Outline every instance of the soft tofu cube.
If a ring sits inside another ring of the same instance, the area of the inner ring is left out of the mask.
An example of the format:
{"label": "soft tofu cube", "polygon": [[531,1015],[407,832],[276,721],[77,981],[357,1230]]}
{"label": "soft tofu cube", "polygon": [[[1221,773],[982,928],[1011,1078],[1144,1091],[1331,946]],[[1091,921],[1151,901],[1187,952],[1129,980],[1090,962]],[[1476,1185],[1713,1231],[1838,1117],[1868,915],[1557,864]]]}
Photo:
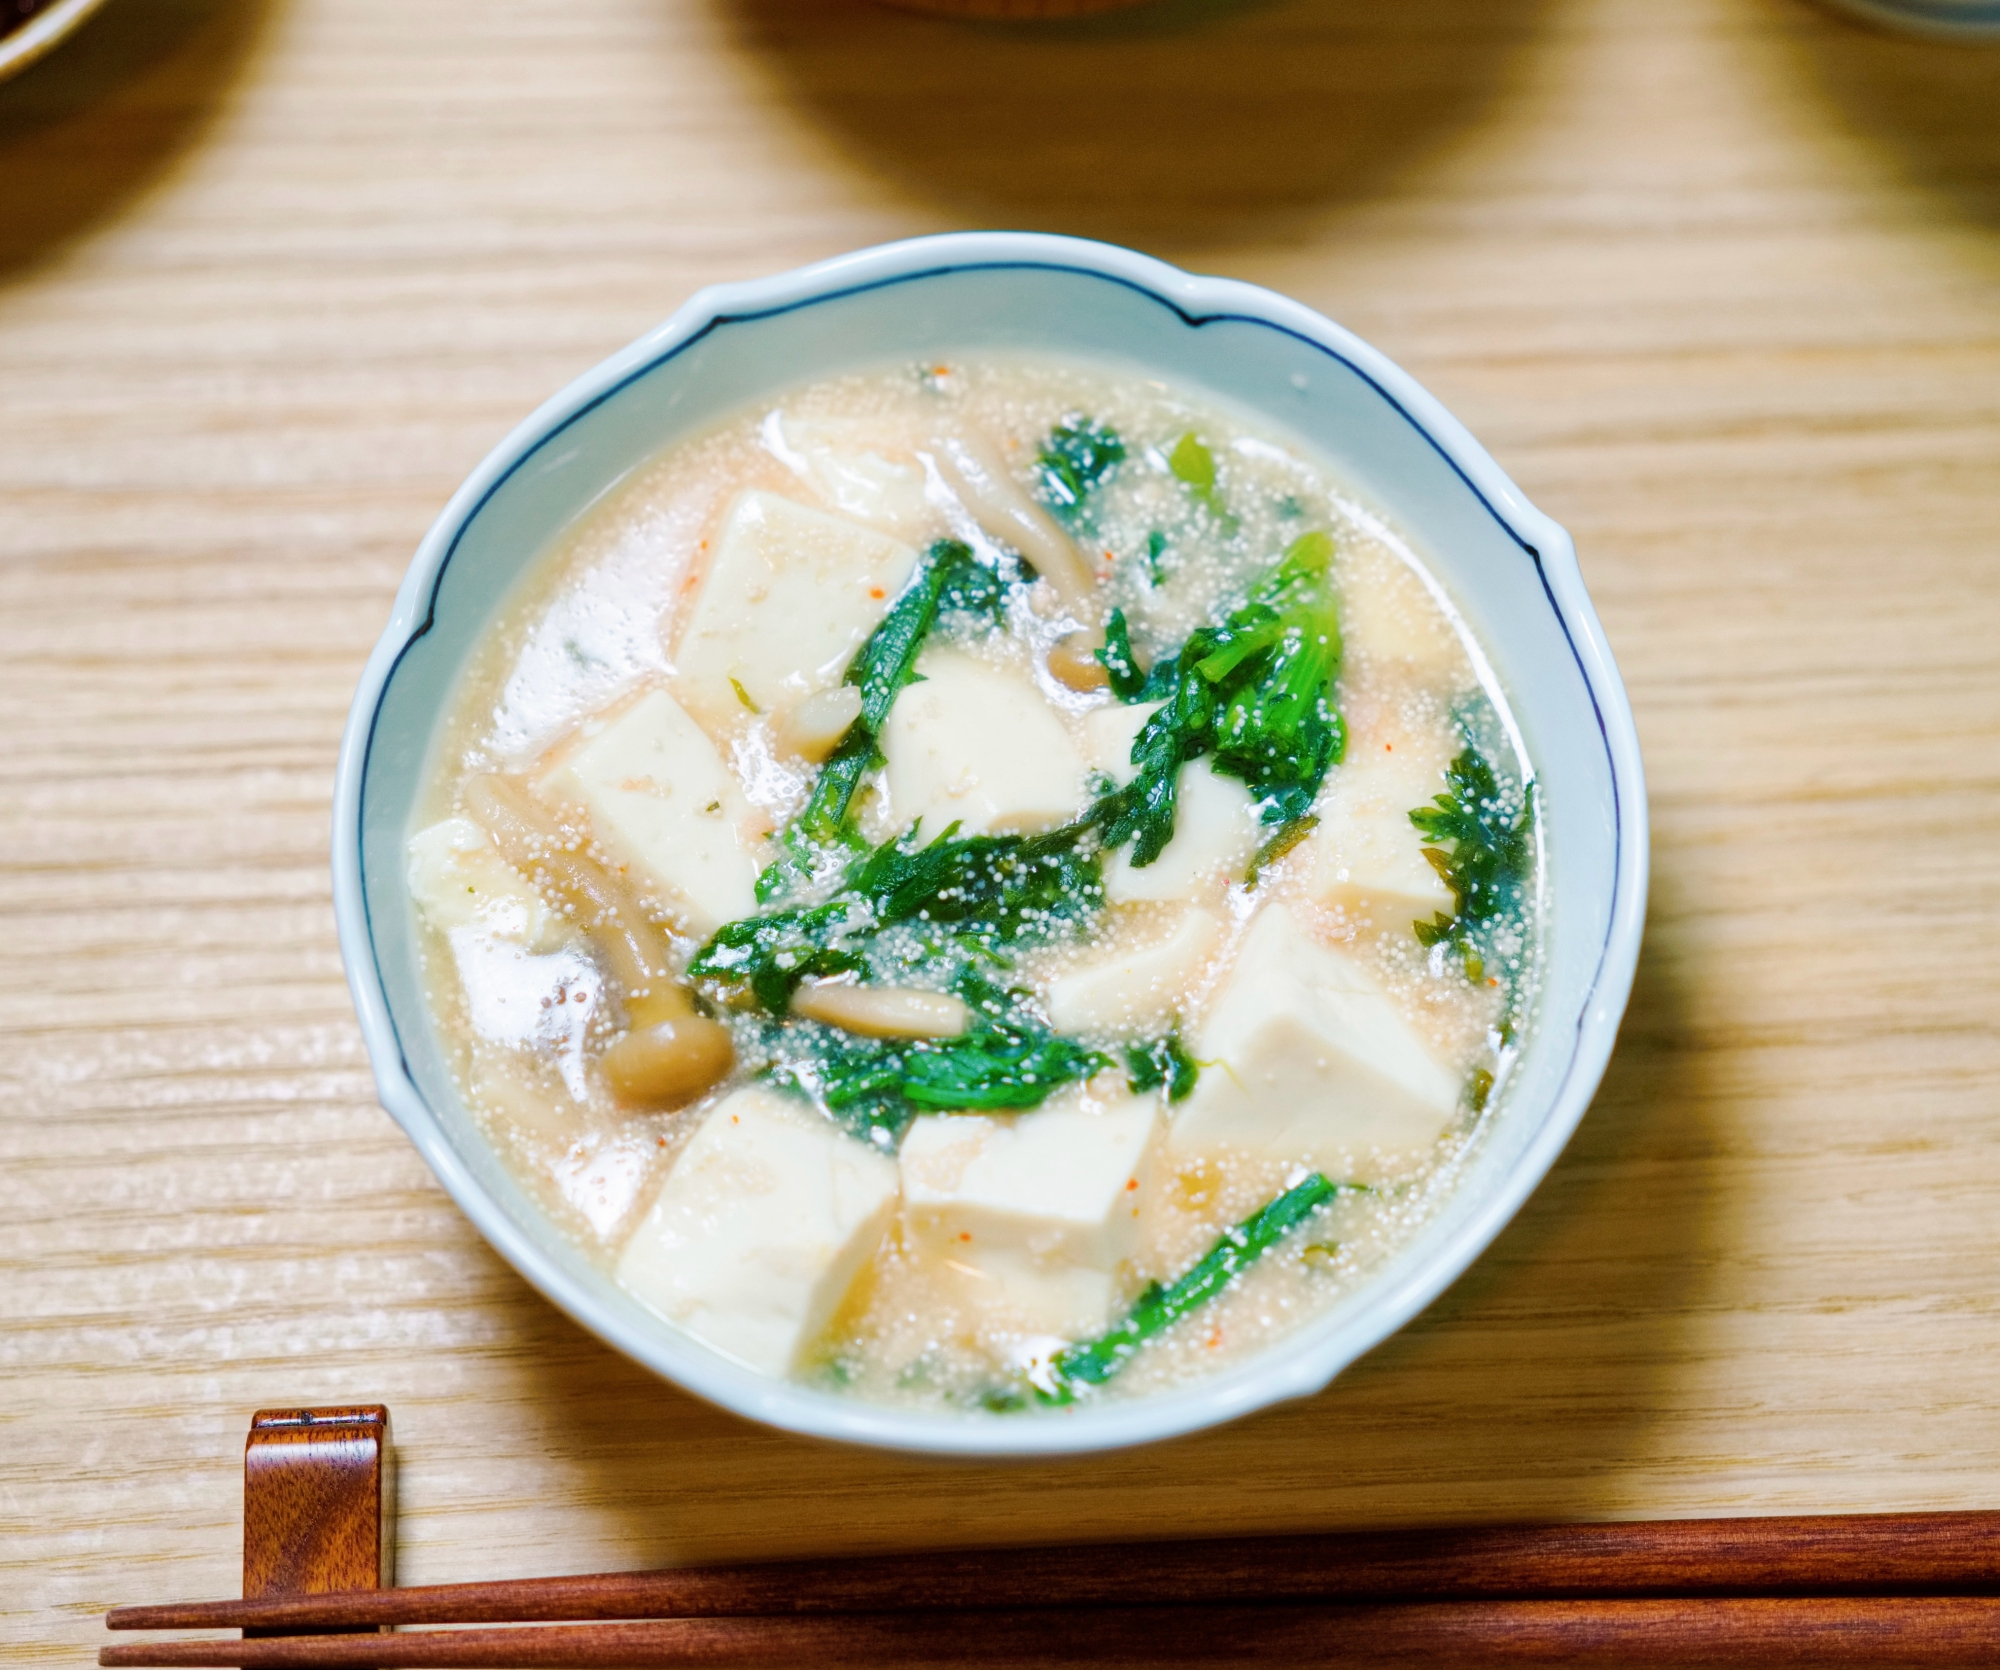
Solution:
{"label": "soft tofu cube", "polygon": [[1091,767],[1108,775],[1121,786],[1129,782],[1136,773],[1131,761],[1131,750],[1143,726],[1166,704],[1154,702],[1129,705],[1115,704],[1090,710],[1084,717],[1086,749]]}
{"label": "soft tofu cube", "polygon": [[1048,1016],[1059,1030],[1073,1033],[1162,1023],[1182,1008],[1188,992],[1200,982],[1223,937],[1223,923],[1212,911],[1188,906],[1177,913],[1165,935],[1092,960],[1052,981],[1047,994]]}
{"label": "soft tofu cube", "polygon": [[1114,903],[1188,898],[1240,879],[1268,831],[1261,826],[1255,801],[1240,780],[1216,773],[1204,757],[1180,769],[1174,834],[1153,863],[1139,868],[1132,863],[1133,844],[1127,843],[1106,859],[1102,872],[1107,901]]}
{"label": "soft tofu cube", "polygon": [[1383,554],[1367,564],[1363,572],[1353,573],[1343,592],[1340,615],[1343,640],[1352,648],[1374,658],[1399,662],[1427,681],[1457,680],[1468,672],[1464,647],[1446,616],[1413,569]]}
{"label": "soft tofu cube", "polygon": [[1168,1142],[1178,1154],[1226,1148],[1272,1159],[1334,1167],[1340,1176],[1368,1182],[1406,1168],[1429,1150],[1455,1114],[1460,1085],[1422,1043],[1368,972],[1348,954],[1318,943],[1284,905],[1272,903],[1256,916],[1191,1053],[1204,1064],[1196,1088],[1174,1117]]}
{"label": "soft tofu cube", "polygon": [[921,680],[898,693],[882,735],[890,800],[899,823],[921,820],[932,836],[957,821],[965,834],[1046,829],[1059,825],[1080,814],[1085,802],[1086,764],[1062,719],[1025,672],[998,666],[960,650],[940,646],[924,651],[917,665]]}
{"label": "soft tofu cube", "polygon": [[653,689],[594,734],[585,736],[538,782],[546,799],[583,808],[599,841],[667,905],[692,933],[707,934],[723,922],[754,913],[756,866],[751,835],[756,820],[736,780],[706,734],[668,693]]}
{"label": "soft tofu cube", "polygon": [[940,514],[928,499],[925,471],[907,446],[883,442],[880,422],[870,425],[790,417],[774,411],[765,421],[762,433],[767,446],[838,513],[866,522],[900,538],[916,540],[940,521]]}
{"label": "soft tofu cube", "polygon": [[1039,1109],[1013,1116],[931,1115],[916,1120],[900,1153],[906,1239],[954,1273],[966,1303],[1025,1331],[1073,1336],[1105,1326],[1117,1295],[1119,1266],[1134,1250],[1159,1121],[1157,1097],[1135,1098],[1122,1091],[1102,1096],[1080,1086],[1059,1094]]}
{"label": "soft tofu cube", "polygon": [[[1130,842],[1107,857],[1103,869],[1106,899],[1112,903],[1183,899],[1240,878],[1264,837],[1253,798],[1239,780],[1217,774],[1205,758],[1181,767],[1174,833],[1165,850],[1148,867],[1134,867]],[[1137,774],[1129,756],[1140,730],[1164,704],[1150,703],[1093,708],[1085,717],[1084,727],[1091,768],[1108,774],[1122,787]]]}
{"label": "soft tofu cube", "polygon": [[432,928],[447,934],[460,927],[473,927],[492,935],[532,945],[541,941],[549,922],[548,908],[537,890],[505,861],[486,830],[468,818],[451,817],[417,832],[407,844],[410,895]]}
{"label": "soft tofu cube", "polygon": [[1423,853],[1424,839],[1410,820],[1410,811],[1427,805],[1445,788],[1443,759],[1413,743],[1384,746],[1351,747],[1347,762],[1333,768],[1316,812],[1322,821],[1301,847],[1298,869],[1312,898],[1389,927],[1454,911],[1453,894]]}
{"label": "soft tofu cube", "polygon": [[839,683],[852,657],[908,582],[918,561],[914,547],[872,529],[762,490],[747,490],[734,499],[713,541],[713,553],[676,653],[677,691],[693,713],[714,730],[724,729],[746,716],[745,698],[763,713],[779,713],[807,695]]}
{"label": "soft tofu cube", "polygon": [[877,1249],[896,1209],[899,1182],[896,1162],[844,1134],[821,1115],[766,1088],[739,1089],[717,1105],[675,1163],[654,1205],[627,1242],[616,1268],[617,1279],[636,1298],[712,1347],[768,1375],[787,1375],[828,1326],[854,1282]]}
{"label": "soft tofu cube", "polygon": [[583,1103],[589,1095],[584,1054],[591,1023],[599,1008],[599,973],[587,956],[570,944],[563,917],[549,910],[537,890],[505,861],[486,829],[469,819],[453,817],[421,829],[408,843],[410,894],[429,925],[446,937],[459,977],[466,1019],[475,1035],[491,1044],[535,1048],[553,1059],[572,1100]]}

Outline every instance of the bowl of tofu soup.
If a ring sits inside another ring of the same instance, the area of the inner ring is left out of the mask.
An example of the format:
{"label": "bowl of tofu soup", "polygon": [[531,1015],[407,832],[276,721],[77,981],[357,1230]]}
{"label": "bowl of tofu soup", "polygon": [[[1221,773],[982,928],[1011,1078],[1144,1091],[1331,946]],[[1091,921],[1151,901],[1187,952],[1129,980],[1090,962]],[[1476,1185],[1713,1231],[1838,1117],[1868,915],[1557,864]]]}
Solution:
{"label": "bowl of tofu soup", "polygon": [[383,1101],[478,1228],[547,1297],[627,1355],[734,1412],[802,1433],[935,1453],[1052,1455],[1155,1440],[1312,1392],[1433,1299],[1500,1230],[1561,1151],[1603,1073],[1636,963],[1646,884],[1645,792],[1629,706],[1566,537],[1415,381],[1352,335],[1290,299],[1102,245],[1030,234],[964,234],[911,241],[704,293],[525,420],[462,486],[421,546],[357,695],[339,766],[333,872],[343,955]]}

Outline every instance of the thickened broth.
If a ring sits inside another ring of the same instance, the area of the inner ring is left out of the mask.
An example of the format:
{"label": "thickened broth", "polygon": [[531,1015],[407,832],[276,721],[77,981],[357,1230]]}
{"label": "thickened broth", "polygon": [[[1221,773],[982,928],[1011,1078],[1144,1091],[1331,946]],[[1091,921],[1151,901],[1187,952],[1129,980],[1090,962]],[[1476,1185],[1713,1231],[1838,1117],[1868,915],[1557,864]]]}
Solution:
{"label": "thickened broth", "polygon": [[659,1315],[751,1367],[881,1402],[1015,1412],[1161,1389],[1256,1351],[1364,1281],[1440,1200],[1504,1083],[1534,1009],[1541,875],[1529,767],[1475,640],[1397,531],[1285,436],[1152,381],[1076,362],[990,358],[857,375],[802,387],[655,457],[577,523],[510,600],[462,679],[408,852],[431,1004],[463,1097],[502,1156],[571,1236]]}

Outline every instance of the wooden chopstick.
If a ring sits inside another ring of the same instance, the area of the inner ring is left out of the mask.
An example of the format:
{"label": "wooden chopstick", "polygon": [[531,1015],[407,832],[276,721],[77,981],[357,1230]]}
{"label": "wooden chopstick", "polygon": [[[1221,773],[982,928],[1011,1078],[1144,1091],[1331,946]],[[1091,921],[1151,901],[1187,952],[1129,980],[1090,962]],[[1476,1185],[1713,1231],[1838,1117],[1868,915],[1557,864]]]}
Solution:
{"label": "wooden chopstick", "polygon": [[2000,1597],[1770,1597],[1654,1600],[1479,1601],[1279,1606],[1010,1610],[963,1616],[932,1612],[807,1617],[701,1618],[629,1623],[116,1645],[99,1654],[104,1666],[227,1666],[258,1670],[432,1670],[432,1666],[514,1670],[676,1667],[728,1670],[1077,1670],[1108,1665],[1183,1666],[1268,1665],[1300,1670],[1527,1663],[1599,1670],[1681,1665],[1706,1670],[1809,1670],[1990,1664],[2000,1652]]}
{"label": "wooden chopstick", "polygon": [[2000,1512],[1749,1518],[1474,1528],[936,1553],[469,1583],[314,1596],[119,1607],[105,1617],[111,1629],[224,1628],[287,1629],[1006,1608],[1232,1605],[1258,1602],[1810,1594],[2000,1594]]}

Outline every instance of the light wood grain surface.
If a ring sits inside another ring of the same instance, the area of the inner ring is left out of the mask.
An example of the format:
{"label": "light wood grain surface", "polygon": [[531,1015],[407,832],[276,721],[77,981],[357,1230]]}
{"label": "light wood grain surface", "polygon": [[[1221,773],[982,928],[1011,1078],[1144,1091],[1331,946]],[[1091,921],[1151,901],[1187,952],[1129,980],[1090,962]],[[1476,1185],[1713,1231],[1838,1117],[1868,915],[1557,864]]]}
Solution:
{"label": "light wood grain surface", "polygon": [[[401,1442],[405,1580],[441,1580],[757,1554],[1440,1520],[2000,1504],[2000,83],[2000,53],[1891,40],[1790,0],[1180,0],[1069,28],[955,25],[833,0],[115,0],[79,40],[0,92],[0,1620],[10,1662],[87,1664],[106,1604],[235,1591],[242,1437],[259,1404],[386,1400]],[[892,236],[981,224],[1087,232],[1291,291],[1377,342],[1443,398],[1576,540],[1635,702],[1653,786],[1655,905],[1633,1005],[1604,1092],[1554,1174],[1493,1249],[1431,1312],[1316,1398],[1189,1441],[1061,1466],[944,1465],[819,1446],[749,1427],[651,1380],[546,1307],[473,1234],[375,1103],[334,948],[325,855],[332,763],[348,697],[411,549],[462,473],[530,406],[712,280],[752,275]]]}

